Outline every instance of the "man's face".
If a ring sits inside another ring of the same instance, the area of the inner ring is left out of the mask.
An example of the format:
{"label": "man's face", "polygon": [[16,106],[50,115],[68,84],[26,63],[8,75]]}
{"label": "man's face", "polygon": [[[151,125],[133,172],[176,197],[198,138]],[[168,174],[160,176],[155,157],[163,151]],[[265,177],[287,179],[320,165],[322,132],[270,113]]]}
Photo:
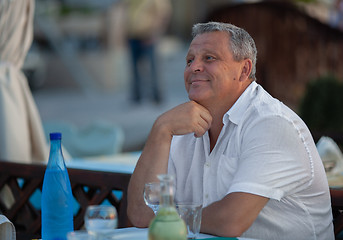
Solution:
{"label": "man's face", "polygon": [[184,73],[185,86],[190,100],[193,100],[204,106],[214,106],[226,104],[233,104],[240,94],[241,84],[239,80],[244,63],[234,61],[232,54],[229,48],[229,35],[224,32],[215,31],[198,35],[193,40],[190,45],[186,59],[187,64]]}

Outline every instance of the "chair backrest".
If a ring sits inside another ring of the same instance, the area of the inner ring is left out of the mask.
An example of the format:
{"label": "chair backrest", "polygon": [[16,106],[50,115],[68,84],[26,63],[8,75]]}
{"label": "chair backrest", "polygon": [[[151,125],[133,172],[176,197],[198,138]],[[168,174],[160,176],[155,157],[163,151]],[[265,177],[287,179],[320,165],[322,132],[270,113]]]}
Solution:
{"label": "chair backrest", "polygon": [[336,239],[340,239],[338,238],[343,229],[343,189],[330,189],[331,201],[333,216],[334,231],[335,233]]}
{"label": "chair backrest", "polygon": [[[0,210],[15,226],[18,240],[23,239],[27,239],[40,238],[41,229],[40,197],[46,165],[16,163],[0,161]],[[111,204],[116,207],[119,217],[118,228],[131,226],[126,213],[127,205],[127,191],[129,180],[132,175],[128,174],[109,172],[104,172],[69,168],[68,171],[71,183],[73,194],[78,206],[74,210],[74,229],[78,229],[82,228],[84,223],[83,218],[88,205]]]}

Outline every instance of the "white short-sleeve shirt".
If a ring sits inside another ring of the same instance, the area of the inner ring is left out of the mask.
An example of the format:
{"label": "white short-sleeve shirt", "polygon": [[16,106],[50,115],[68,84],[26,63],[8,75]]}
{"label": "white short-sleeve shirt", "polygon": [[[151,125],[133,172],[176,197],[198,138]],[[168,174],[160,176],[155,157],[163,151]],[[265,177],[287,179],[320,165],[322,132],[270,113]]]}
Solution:
{"label": "white short-sleeve shirt", "polygon": [[246,192],[266,197],[270,199],[253,224],[242,236],[263,239],[298,239],[334,239],[329,189],[325,172],[310,132],[301,119],[291,110],[279,101],[271,96],[256,82],[252,82],[230,110],[224,115],[223,120],[224,125],[214,148],[211,152],[208,133],[198,139],[192,134],[181,136],[174,136],[172,141],[168,171],[176,176],[176,188],[175,199],[187,201],[202,201],[204,207],[216,201],[233,192]]}

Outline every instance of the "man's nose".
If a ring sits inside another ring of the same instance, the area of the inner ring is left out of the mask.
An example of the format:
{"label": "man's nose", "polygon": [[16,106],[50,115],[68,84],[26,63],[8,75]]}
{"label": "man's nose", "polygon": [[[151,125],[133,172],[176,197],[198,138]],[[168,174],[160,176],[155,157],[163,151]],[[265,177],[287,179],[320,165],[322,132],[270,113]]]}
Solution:
{"label": "man's nose", "polygon": [[191,65],[191,68],[192,72],[201,72],[203,69],[203,63],[199,60],[194,59]]}

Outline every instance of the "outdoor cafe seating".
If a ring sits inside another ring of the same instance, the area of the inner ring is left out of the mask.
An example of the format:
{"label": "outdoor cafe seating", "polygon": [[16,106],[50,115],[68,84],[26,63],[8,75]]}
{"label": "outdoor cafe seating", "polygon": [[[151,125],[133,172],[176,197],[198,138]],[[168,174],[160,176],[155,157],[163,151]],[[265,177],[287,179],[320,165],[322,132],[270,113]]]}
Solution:
{"label": "outdoor cafe seating", "polygon": [[[74,230],[82,229],[84,224],[84,216],[87,206],[91,205],[108,204],[115,206],[118,212],[118,228],[126,228],[132,226],[127,216],[127,190],[130,178],[140,153],[136,152],[113,155],[111,158],[105,157],[101,157],[86,159],[75,159],[70,162],[66,162],[68,169],[73,194],[77,207],[74,212]],[[0,212],[4,215],[14,224],[18,240],[35,239],[40,238],[41,228],[41,219],[40,206],[37,206],[37,198],[36,194],[41,192],[46,164],[31,164],[0,161]],[[334,228],[336,239],[342,239],[343,225],[343,174],[333,174],[331,177],[328,172],[328,178],[330,189],[333,217]],[[12,202],[6,202],[7,198],[2,197],[9,192],[12,196]],[[323,150],[319,148],[320,152]]]}

